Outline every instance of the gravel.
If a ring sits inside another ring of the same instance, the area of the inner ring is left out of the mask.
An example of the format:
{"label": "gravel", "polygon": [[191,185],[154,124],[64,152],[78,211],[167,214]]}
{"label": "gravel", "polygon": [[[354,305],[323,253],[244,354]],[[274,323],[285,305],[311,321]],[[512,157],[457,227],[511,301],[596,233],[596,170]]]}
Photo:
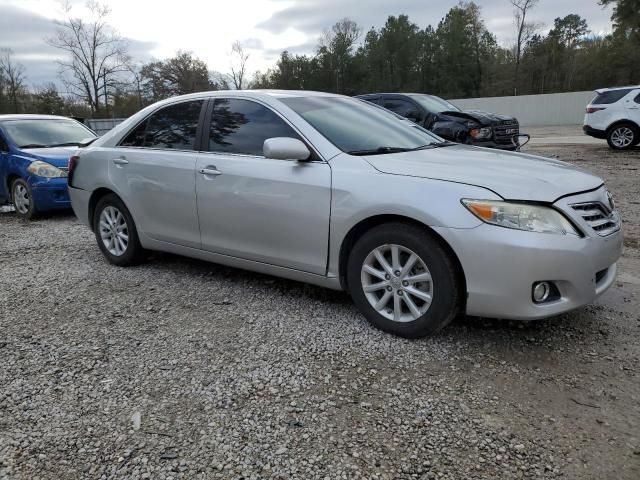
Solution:
{"label": "gravel", "polygon": [[394,337],[371,328],[343,293],[165,254],[154,254],[147,264],[126,270],[107,265],[90,232],[69,214],[58,214],[33,222],[22,222],[11,212],[0,213],[0,478],[301,479],[493,479],[600,478],[635,479],[640,478],[640,300],[640,220],[637,152],[620,154],[589,145],[540,147],[535,150],[588,166],[604,176],[615,193],[626,225],[626,247],[617,284],[596,304],[549,321],[528,323],[462,317],[435,337],[414,342]]}

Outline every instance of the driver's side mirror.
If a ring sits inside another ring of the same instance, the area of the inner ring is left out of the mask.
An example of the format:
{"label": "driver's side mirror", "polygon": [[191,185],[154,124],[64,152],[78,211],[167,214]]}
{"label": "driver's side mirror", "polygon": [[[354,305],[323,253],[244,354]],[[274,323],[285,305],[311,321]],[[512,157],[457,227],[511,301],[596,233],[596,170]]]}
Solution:
{"label": "driver's side mirror", "polygon": [[263,149],[263,153],[265,157],[270,159],[306,161],[310,158],[311,153],[305,144],[298,139],[287,137],[275,137],[264,140]]}

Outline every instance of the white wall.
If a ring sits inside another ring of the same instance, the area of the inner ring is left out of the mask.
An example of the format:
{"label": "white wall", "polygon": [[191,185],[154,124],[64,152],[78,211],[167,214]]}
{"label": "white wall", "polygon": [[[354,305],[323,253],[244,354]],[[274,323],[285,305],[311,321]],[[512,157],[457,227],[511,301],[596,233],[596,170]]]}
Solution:
{"label": "white wall", "polygon": [[471,99],[455,99],[450,101],[461,109],[480,110],[509,115],[517,118],[522,126],[567,125],[582,124],[586,105],[596,96],[592,91],[567,93],[498,97],[477,98]]}

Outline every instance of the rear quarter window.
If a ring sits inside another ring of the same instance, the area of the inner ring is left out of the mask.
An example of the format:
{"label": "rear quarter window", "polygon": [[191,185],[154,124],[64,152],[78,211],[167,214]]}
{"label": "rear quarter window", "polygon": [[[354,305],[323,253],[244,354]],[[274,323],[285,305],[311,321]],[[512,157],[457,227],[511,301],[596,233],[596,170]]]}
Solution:
{"label": "rear quarter window", "polygon": [[618,101],[627,95],[633,89],[622,89],[618,90],[614,90],[605,92],[598,94],[592,102],[592,104],[612,104]]}

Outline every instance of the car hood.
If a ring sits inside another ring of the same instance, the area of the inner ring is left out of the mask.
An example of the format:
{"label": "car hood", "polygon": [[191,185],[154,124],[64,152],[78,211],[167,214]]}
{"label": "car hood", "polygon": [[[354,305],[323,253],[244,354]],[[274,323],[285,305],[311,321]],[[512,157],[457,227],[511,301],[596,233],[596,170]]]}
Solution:
{"label": "car hood", "polygon": [[486,188],[508,200],[516,200],[552,202],[565,195],[595,189],[603,184],[602,179],[588,172],[561,161],[525,154],[498,151],[491,149],[459,145],[415,151],[363,157],[375,168],[383,173],[427,178],[467,184]]}
{"label": "car hood", "polygon": [[512,117],[500,114],[475,110],[466,110],[462,111],[446,111],[439,114],[440,117],[444,117],[450,120],[471,120],[483,126],[487,126],[507,124],[516,124],[518,123],[516,119]]}
{"label": "car hood", "polygon": [[31,158],[34,160],[39,160],[44,161],[58,168],[64,167],[64,168],[68,167],[69,157],[79,148],[75,146],[70,146],[68,147],[36,148],[28,149],[22,149],[21,153],[23,157]]}

